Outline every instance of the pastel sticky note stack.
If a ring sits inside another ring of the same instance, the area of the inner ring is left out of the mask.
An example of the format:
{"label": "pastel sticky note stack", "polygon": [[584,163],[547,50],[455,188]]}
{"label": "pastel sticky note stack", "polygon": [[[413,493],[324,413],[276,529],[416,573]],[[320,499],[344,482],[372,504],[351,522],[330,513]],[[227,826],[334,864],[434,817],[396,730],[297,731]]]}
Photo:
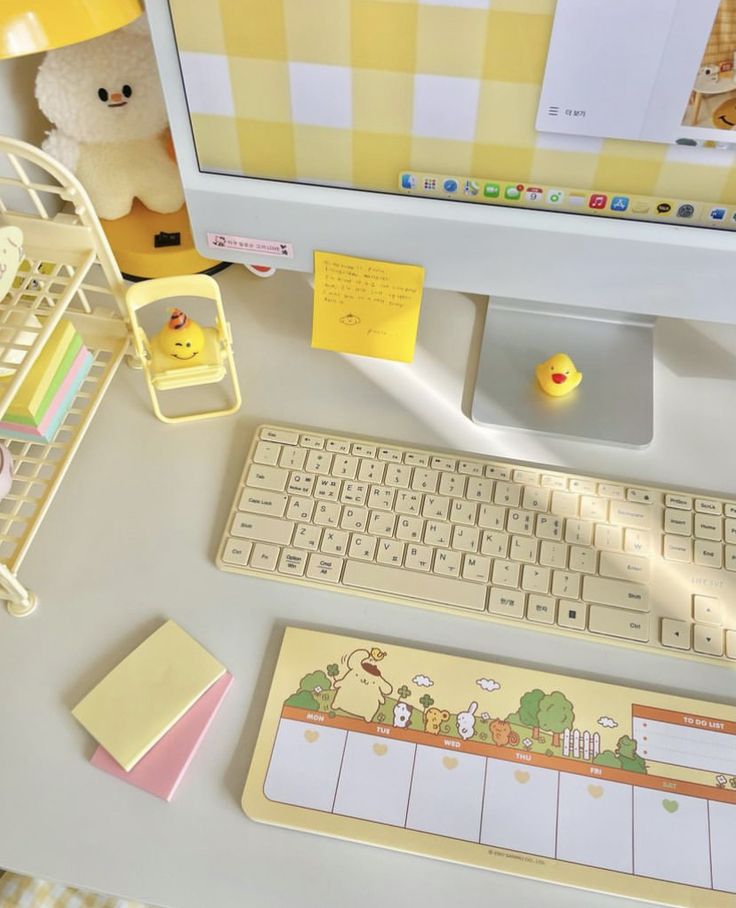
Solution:
{"label": "pastel sticky note stack", "polygon": [[102,746],[98,747],[91,759],[93,765],[113,776],[168,801],[172,798],[197,749],[232,683],[233,676],[228,671],[210,687],[184,715],[130,771],[126,772]]}
{"label": "pastel sticky note stack", "polygon": [[[22,440],[48,442],[52,440],[62,422],[91,367],[93,358],[71,322],[67,320],[61,320],[39,354],[0,422],[0,432],[3,436]],[[4,382],[10,381],[8,377],[0,377],[0,392]]]}
{"label": "pastel sticky note stack", "polygon": [[[152,756],[153,776],[166,764],[166,777],[154,780],[154,788],[166,790],[175,775],[174,786],[186,768],[189,757],[180,755],[189,748],[192,754],[208,725],[207,711],[213,714],[226,690],[218,688],[219,700],[215,692],[190,716],[191,709],[226,673],[226,668],[186,632],[172,621],[168,621],[123,660],[73,709],[72,713],[124,772],[129,773],[148,755]],[[186,715],[187,720],[167,746],[154,755],[152,748]],[[150,780],[148,767],[144,766],[138,773]],[[175,768],[169,766],[172,752],[176,754]],[[133,784],[139,783],[131,776]]]}

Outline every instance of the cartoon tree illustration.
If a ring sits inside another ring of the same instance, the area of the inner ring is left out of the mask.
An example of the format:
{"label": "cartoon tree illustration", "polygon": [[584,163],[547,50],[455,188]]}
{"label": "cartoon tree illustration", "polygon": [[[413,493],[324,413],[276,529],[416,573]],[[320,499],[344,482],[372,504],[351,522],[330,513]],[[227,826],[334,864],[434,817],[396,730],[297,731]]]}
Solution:
{"label": "cartoon tree illustration", "polygon": [[507,721],[523,725],[532,729],[532,736],[533,740],[539,740],[539,710],[540,704],[545,696],[544,691],[538,689],[534,689],[522,695],[518,711],[509,715]]}
{"label": "cartoon tree illustration", "polygon": [[339,668],[338,664],[334,663],[327,666],[327,674],[330,678],[334,678],[339,672]]}
{"label": "cartoon tree illustration", "polygon": [[331,688],[332,684],[327,675],[322,671],[314,671],[304,676],[300,682],[300,690],[309,691],[314,691],[318,688],[324,690]]}
{"label": "cartoon tree illustration", "polygon": [[319,704],[310,691],[306,690],[301,690],[287,698],[284,705],[306,709],[315,710],[319,709]]}
{"label": "cartoon tree illustration", "polygon": [[646,774],[647,770],[646,762],[637,753],[637,742],[628,735],[624,735],[619,738],[615,752],[609,749],[601,752],[593,760],[594,764]]}
{"label": "cartoon tree illustration", "polygon": [[412,694],[411,690],[404,684],[398,689],[397,693],[400,699],[405,700]]}
{"label": "cartoon tree illustration", "polygon": [[560,735],[566,728],[571,729],[574,722],[574,711],[572,703],[558,690],[540,699],[538,714],[538,726],[543,730],[552,733],[552,747],[560,747]]}
{"label": "cartoon tree illustration", "polygon": [[426,692],[420,699],[420,703],[424,708],[426,710],[435,703],[434,699]]}

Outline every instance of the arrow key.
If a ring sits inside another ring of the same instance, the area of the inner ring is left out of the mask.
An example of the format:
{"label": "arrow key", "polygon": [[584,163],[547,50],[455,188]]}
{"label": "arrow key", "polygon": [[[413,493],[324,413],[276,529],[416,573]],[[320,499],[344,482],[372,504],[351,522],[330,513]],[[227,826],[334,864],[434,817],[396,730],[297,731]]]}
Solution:
{"label": "arrow key", "polygon": [[696,624],[694,627],[694,649],[696,652],[708,655],[723,656],[723,630],[710,626]]}
{"label": "arrow key", "polygon": [[662,645],[666,647],[687,650],[691,649],[691,635],[689,622],[667,618],[663,618],[661,625],[661,639]]}

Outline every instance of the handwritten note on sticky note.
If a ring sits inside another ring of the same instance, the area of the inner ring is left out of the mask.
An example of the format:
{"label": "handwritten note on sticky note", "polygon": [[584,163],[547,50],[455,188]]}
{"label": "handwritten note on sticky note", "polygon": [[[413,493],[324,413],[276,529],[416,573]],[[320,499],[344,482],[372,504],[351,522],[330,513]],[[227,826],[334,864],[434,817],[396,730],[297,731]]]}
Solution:
{"label": "handwritten note on sticky note", "polygon": [[312,347],[407,362],[413,359],[421,303],[424,269],[420,266],[391,263],[315,251],[315,275]]}

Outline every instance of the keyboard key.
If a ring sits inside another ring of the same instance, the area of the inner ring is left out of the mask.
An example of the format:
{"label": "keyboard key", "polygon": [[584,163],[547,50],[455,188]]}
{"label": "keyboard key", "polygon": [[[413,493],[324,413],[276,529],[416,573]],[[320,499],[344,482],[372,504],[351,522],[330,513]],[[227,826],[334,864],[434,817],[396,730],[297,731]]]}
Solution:
{"label": "keyboard key", "polygon": [[546,489],[527,486],[524,490],[522,501],[523,508],[535,511],[544,512],[548,509],[550,498],[550,491]]}
{"label": "keyboard key", "polygon": [[551,490],[567,490],[567,478],[561,475],[549,474],[543,474],[540,480],[540,484],[543,488],[547,488]]}
{"label": "keyboard key", "polygon": [[722,540],[723,536],[723,528],[721,518],[703,514],[696,514],[694,522],[694,534],[697,538],[716,541]]}
{"label": "keyboard key", "polygon": [[602,551],[621,551],[623,548],[623,531],[621,527],[600,524],[595,527],[594,540],[594,545],[597,550]]}
{"label": "keyboard key", "polygon": [[321,548],[323,553],[337,555],[346,555],[349,543],[349,533],[345,531],[332,528],[326,528],[323,533]]}
{"label": "keyboard key", "polygon": [[443,496],[426,494],[424,498],[422,509],[422,516],[424,517],[443,521],[447,519],[450,505],[450,499]]}
{"label": "keyboard key", "polygon": [[529,511],[514,509],[508,510],[507,521],[507,529],[514,534],[532,535],[534,526],[534,514]]}
{"label": "keyboard key", "polygon": [[653,522],[653,509],[651,505],[629,501],[619,501],[613,500],[610,505],[610,520],[612,524],[640,529],[651,529]]}
{"label": "keyboard key", "polygon": [[411,484],[411,488],[416,491],[433,493],[437,491],[440,474],[436,471],[417,468],[414,471]]}
{"label": "keyboard key", "polygon": [[340,525],[342,529],[361,532],[365,530],[367,526],[368,516],[368,511],[366,508],[354,507],[346,507],[344,509]]}
{"label": "keyboard key", "polygon": [[537,593],[547,593],[549,589],[551,574],[551,570],[542,566],[526,564],[523,569],[521,585],[524,590]]}
{"label": "keyboard key", "polygon": [[315,505],[314,499],[298,496],[294,496],[289,499],[289,503],[286,515],[290,520],[299,521],[310,521]]}
{"label": "keyboard key", "polygon": [[508,467],[495,464],[488,464],[485,469],[485,477],[506,482],[511,479],[511,469]]}
{"label": "keyboard key", "polygon": [[317,503],[314,515],[314,522],[318,525],[336,527],[339,525],[342,508],[338,503],[330,501],[322,501]]}
{"label": "keyboard key", "polygon": [[396,531],[397,538],[406,541],[413,542],[417,542],[421,540],[424,530],[424,521],[419,518],[408,516],[401,516],[398,520],[398,525]]}
{"label": "keyboard key", "polygon": [[681,494],[665,494],[665,504],[667,508],[673,508],[683,510],[691,510],[693,506],[693,500],[692,496]]}
{"label": "keyboard key", "polygon": [[724,646],[723,633],[722,629],[709,626],[696,624],[693,629],[693,649],[697,652],[705,655],[722,656],[724,652]]}
{"label": "keyboard key", "polygon": [[454,472],[456,468],[456,460],[452,458],[437,456],[435,456],[430,459],[430,464],[431,468],[437,470]]}
{"label": "keyboard key", "polygon": [[602,576],[615,579],[630,580],[644,583],[648,582],[650,574],[650,563],[648,559],[626,554],[622,554],[607,552],[601,552],[599,570]]}
{"label": "keyboard key", "polygon": [[597,494],[608,499],[616,499],[621,500],[625,498],[625,490],[623,486],[611,483],[598,483]]}
{"label": "keyboard key", "polygon": [[663,541],[663,557],[667,560],[688,563],[692,563],[692,542],[690,538],[684,538],[677,536],[672,536],[666,535]]}
{"label": "keyboard key", "polygon": [[339,583],[342,570],[343,559],[321,555],[313,555],[309,555],[306,571],[306,576],[311,579],[331,583]]}
{"label": "keyboard key", "polygon": [[627,610],[596,605],[591,605],[589,610],[588,627],[592,633],[645,642],[649,641],[649,616]]}
{"label": "keyboard key", "polygon": [[296,447],[287,447],[282,449],[278,465],[285,469],[302,470],[307,456],[307,451],[302,448]]}
{"label": "keyboard key", "polygon": [[371,511],[369,515],[368,531],[371,535],[388,536],[393,536],[397,517],[393,514],[381,511]]}
{"label": "keyboard key", "polygon": [[429,463],[429,456],[423,453],[408,451],[404,453],[404,463],[414,466],[426,467]]}
{"label": "keyboard key", "polygon": [[290,543],[294,527],[290,521],[267,516],[238,512],[234,517],[231,529],[231,534],[239,538],[245,538],[253,540],[285,545]]}
{"label": "keyboard key", "polygon": [[531,594],[528,596],[527,609],[527,619],[532,622],[546,624],[554,624],[556,613],[556,600],[552,597],[541,595]]}
{"label": "keyboard key", "polygon": [[727,545],[725,548],[725,568],[730,571],[736,571],[736,546],[732,545]]}
{"label": "keyboard key", "polygon": [[485,556],[472,554],[469,554],[464,556],[462,575],[464,579],[484,583],[488,581],[490,575],[491,563],[491,559]]}
{"label": "keyboard key", "polygon": [[411,478],[411,467],[403,464],[388,463],[384,478],[385,485],[403,489],[408,489]]}
{"label": "keyboard key", "polygon": [[293,547],[315,551],[319,550],[322,532],[321,528],[310,524],[299,524],[296,528],[293,541]]}
{"label": "keyboard key", "polygon": [[378,563],[400,566],[403,562],[405,548],[405,544],[389,538],[383,538],[378,541],[377,555],[376,559]]}
{"label": "keyboard key", "polygon": [[525,469],[515,469],[513,472],[513,481],[518,484],[535,486],[539,485],[540,476],[538,472]]}
{"label": "keyboard key", "polygon": [[274,491],[284,491],[289,475],[287,470],[277,468],[258,464],[253,464],[250,469],[247,476],[246,485],[252,488],[264,489]]}
{"label": "keyboard key", "polygon": [[246,566],[251,552],[252,546],[251,542],[229,538],[227,541],[223,550],[222,560],[226,563],[234,565]]}
{"label": "keyboard key", "polygon": [[468,480],[465,494],[468,500],[488,503],[492,500],[493,484],[492,480],[472,476]]}
{"label": "keyboard key", "polygon": [[481,543],[481,554],[488,556],[506,558],[510,541],[510,537],[506,533],[497,531],[485,531],[483,535]]}
{"label": "keyboard key", "polygon": [[298,576],[303,576],[306,567],[307,555],[302,551],[291,548],[287,548],[282,551],[278,565],[278,570],[280,573]]}
{"label": "keyboard key", "polygon": [[290,494],[299,493],[311,495],[314,484],[315,476],[299,472],[292,472],[289,477],[287,489]]}
{"label": "keyboard key", "polygon": [[373,561],[376,550],[378,540],[374,537],[358,534],[354,534],[351,539],[348,551],[349,557],[369,561]]}
{"label": "keyboard key", "polygon": [[694,502],[694,507],[696,512],[714,515],[722,515],[722,506],[719,501],[712,499],[704,499],[696,498]]}
{"label": "keyboard key", "polygon": [[590,602],[643,611],[649,611],[649,588],[642,585],[592,576],[585,576],[583,580],[583,598]]}
{"label": "keyboard key", "polygon": [[494,588],[490,590],[488,608],[491,613],[513,618],[521,618],[524,616],[525,594],[515,590],[506,590]]}
{"label": "keyboard key", "polygon": [[282,444],[297,445],[299,440],[299,436],[297,432],[287,430],[267,428],[265,426],[261,431],[260,437],[265,440]]}
{"label": "keyboard key", "polygon": [[443,547],[449,547],[452,529],[450,523],[429,520],[425,525],[424,542],[429,545]]}
{"label": "keyboard key", "polygon": [[691,512],[673,509],[668,509],[665,511],[664,524],[664,529],[665,533],[687,536],[692,535],[693,523],[693,516]]}
{"label": "keyboard key", "polygon": [[465,475],[476,477],[483,477],[484,465],[482,462],[460,460],[458,464],[458,472]]}
{"label": "keyboard key", "polygon": [[567,628],[582,630],[586,629],[587,607],[586,603],[569,601],[570,600],[560,600],[558,607],[558,625]]}
{"label": "keyboard key", "polygon": [[250,562],[251,567],[257,570],[271,572],[275,571],[281,549],[276,546],[259,543],[253,546]]}
{"label": "keyboard key", "polygon": [[498,559],[493,562],[492,579],[492,583],[507,587],[513,588],[518,586],[521,566],[517,563],[502,559]]}
{"label": "keyboard key", "polygon": [[577,495],[568,492],[554,491],[552,494],[550,510],[553,515],[560,517],[568,517],[573,518],[577,516],[578,512],[578,504],[579,500]]}
{"label": "keyboard key", "polygon": [[450,519],[452,523],[458,524],[462,524],[469,527],[476,525],[478,508],[477,504],[459,499],[454,499],[452,503],[450,511]]}
{"label": "keyboard key", "polygon": [[330,451],[337,454],[346,455],[350,454],[350,442],[345,440],[333,439],[327,439],[325,446],[326,450]]}
{"label": "keyboard key", "polygon": [[517,485],[507,482],[496,482],[494,492],[494,503],[508,507],[518,507],[521,497],[521,487]]}
{"label": "keyboard key", "polygon": [[567,519],[565,526],[565,541],[569,543],[585,546],[590,545],[593,539],[593,523],[587,520]]}
{"label": "keyboard key", "polygon": [[629,528],[624,531],[624,550],[629,553],[643,556],[649,554],[651,550],[651,535],[648,531]]}
{"label": "keyboard key", "polygon": [[726,633],[726,654],[729,659],[736,659],[736,630],[728,630]]}
{"label": "keyboard key", "polygon": [[324,450],[326,440],[323,436],[307,434],[302,434],[300,438],[300,446],[304,448]]}
{"label": "keyboard key", "polygon": [[245,488],[241,496],[240,501],[238,506],[239,510],[254,513],[266,514],[279,517],[283,516],[285,511],[288,500],[288,496],[283,493],[276,493],[265,491],[260,492],[249,488]]}
{"label": "keyboard key", "polygon": [[502,506],[486,504],[480,506],[478,514],[478,527],[485,529],[495,529],[502,530],[505,524],[506,511]]}
{"label": "keyboard key", "polygon": [[716,598],[707,596],[697,595],[693,595],[693,619],[699,624],[704,624],[717,626],[721,626],[722,622],[722,618],[720,601]]}
{"label": "keyboard key", "polygon": [[509,557],[513,560],[526,563],[532,563],[536,562],[539,543],[536,539],[518,536],[512,536]]}
{"label": "keyboard key", "polygon": [[571,572],[563,571],[553,571],[552,580],[552,594],[558,597],[562,597],[566,599],[578,599],[580,592],[580,576]]}
{"label": "keyboard key", "polygon": [[452,548],[458,550],[465,552],[477,552],[479,548],[480,538],[480,532],[477,528],[459,525],[454,527],[452,533]]}
{"label": "keyboard key", "polygon": [[363,482],[370,483],[382,483],[386,467],[386,464],[378,461],[362,459],[360,463],[358,471],[358,479]]}
{"label": "keyboard key", "polygon": [[429,572],[431,568],[433,551],[430,547],[422,545],[408,545],[405,563],[406,567],[416,571],[422,571]]}
{"label": "keyboard key", "polygon": [[434,566],[433,570],[437,574],[448,576],[459,577],[462,563],[462,553],[451,550],[438,550],[435,555]]}
{"label": "keyboard key", "polygon": [[654,499],[654,494],[649,490],[633,488],[627,489],[626,497],[628,501],[633,501],[651,503]]}
{"label": "keyboard key", "polygon": [[539,557],[540,564],[554,568],[564,569],[567,565],[567,561],[568,547],[563,543],[546,540],[541,541]]}
{"label": "keyboard key", "polygon": [[569,556],[569,566],[572,571],[583,573],[594,574],[597,568],[598,554],[594,548],[588,548],[571,546]]}
{"label": "keyboard key", "polygon": [[466,481],[466,477],[456,473],[449,473],[445,472],[441,474],[439,486],[439,494],[451,497],[462,497],[465,491]]}
{"label": "keyboard key", "polygon": [[598,522],[607,522],[608,516],[608,502],[605,498],[588,496],[582,496],[580,503],[580,514],[582,518]]}
{"label": "keyboard key", "polygon": [[592,495],[596,495],[597,486],[596,481],[587,479],[571,478],[569,481],[569,487],[570,491],[580,494]]}
{"label": "keyboard key", "polygon": [[694,560],[697,565],[705,566],[715,568],[721,568],[723,559],[722,546],[718,543],[708,542],[696,539],[694,543]]}
{"label": "keyboard key", "polygon": [[355,478],[359,464],[359,459],[351,455],[338,454],[334,457],[332,471],[332,475],[342,478],[351,480]]}
{"label": "keyboard key", "polygon": [[484,586],[459,579],[448,578],[430,574],[425,575],[382,565],[356,561],[347,561],[345,568],[343,583],[348,586],[403,597],[479,611],[485,610],[486,590]]}
{"label": "keyboard key", "polygon": [[278,462],[279,456],[282,450],[280,445],[271,442],[259,441],[254,452],[253,461],[259,464],[275,466]]}
{"label": "keyboard key", "polygon": [[379,460],[394,463],[402,463],[402,451],[396,448],[380,447],[377,454]]}
{"label": "keyboard key", "polygon": [[562,539],[563,521],[561,518],[549,515],[540,515],[537,516],[535,531],[536,535],[541,539],[558,540]]}
{"label": "keyboard key", "polygon": [[661,641],[663,646],[683,650],[689,650],[691,645],[691,626],[689,622],[673,619],[663,618],[661,625]]}
{"label": "keyboard key", "polygon": [[732,544],[736,544],[736,519],[727,519],[725,522],[725,542]]}
{"label": "keyboard key", "polygon": [[352,453],[357,457],[372,459],[376,457],[376,445],[367,444],[355,442],[352,447]]}
{"label": "keyboard key", "polygon": [[727,502],[724,506],[724,512],[726,517],[731,518],[736,518],[736,503],[731,502]]}

